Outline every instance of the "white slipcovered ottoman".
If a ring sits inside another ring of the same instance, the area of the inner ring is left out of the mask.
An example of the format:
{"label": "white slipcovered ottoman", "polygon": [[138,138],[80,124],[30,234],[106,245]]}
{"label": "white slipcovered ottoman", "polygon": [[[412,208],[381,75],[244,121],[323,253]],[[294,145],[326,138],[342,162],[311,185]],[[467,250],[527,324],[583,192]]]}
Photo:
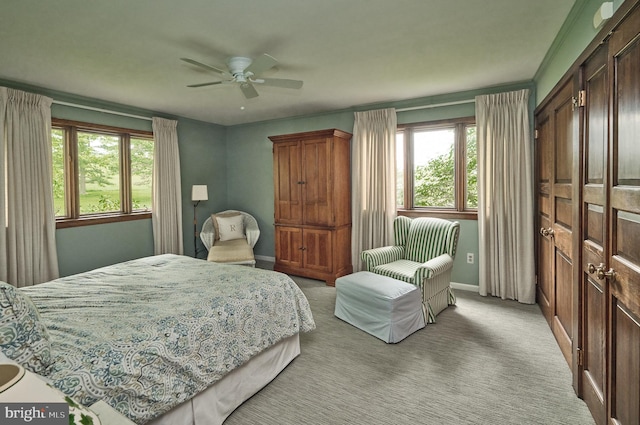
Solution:
{"label": "white slipcovered ottoman", "polygon": [[425,327],[420,289],[411,284],[384,276],[365,271],[361,271],[353,274],[340,277],[335,281],[336,293],[335,316],[368,333],[388,343],[395,343],[399,342],[414,332]]}

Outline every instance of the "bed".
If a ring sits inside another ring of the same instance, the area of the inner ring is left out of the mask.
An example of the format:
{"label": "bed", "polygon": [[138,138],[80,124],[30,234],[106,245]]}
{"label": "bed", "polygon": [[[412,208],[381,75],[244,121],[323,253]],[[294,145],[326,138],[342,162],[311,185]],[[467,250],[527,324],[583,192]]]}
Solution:
{"label": "bed", "polygon": [[314,330],[315,324],[307,299],[294,282],[285,274],[240,266],[215,264],[178,255],[161,255],[134,260],[18,290],[33,301],[50,340],[50,364],[40,371],[54,386],[83,405],[89,406],[102,400],[137,424],[167,425],[222,423],[234,409],[273,379],[300,353],[299,333]]}

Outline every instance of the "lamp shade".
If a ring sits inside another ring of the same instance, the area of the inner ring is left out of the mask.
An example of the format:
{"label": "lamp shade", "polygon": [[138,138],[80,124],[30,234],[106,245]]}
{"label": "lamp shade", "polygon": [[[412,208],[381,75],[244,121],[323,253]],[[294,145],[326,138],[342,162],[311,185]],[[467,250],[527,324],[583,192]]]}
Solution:
{"label": "lamp shade", "polygon": [[193,185],[192,188],[192,201],[201,201],[208,200],[208,192],[207,185]]}

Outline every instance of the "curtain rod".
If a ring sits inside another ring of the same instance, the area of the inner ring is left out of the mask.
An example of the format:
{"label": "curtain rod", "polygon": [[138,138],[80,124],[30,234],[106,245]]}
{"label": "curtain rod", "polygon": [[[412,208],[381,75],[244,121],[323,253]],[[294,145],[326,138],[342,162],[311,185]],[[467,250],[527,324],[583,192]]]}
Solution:
{"label": "curtain rod", "polygon": [[152,121],[152,118],[143,116],[114,111],[105,109],[88,106],[71,103],[61,101],[53,100],[52,103],[60,105],[89,110],[111,114],[134,118],[143,120]]}
{"label": "curtain rod", "polygon": [[471,103],[475,103],[475,99],[466,99],[468,100],[455,101],[435,104],[431,104],[427,105],[411,107],[396,109],[396,112],[401,112],[415,110],[425,109],[439,107],[449,106],[463,104]]}

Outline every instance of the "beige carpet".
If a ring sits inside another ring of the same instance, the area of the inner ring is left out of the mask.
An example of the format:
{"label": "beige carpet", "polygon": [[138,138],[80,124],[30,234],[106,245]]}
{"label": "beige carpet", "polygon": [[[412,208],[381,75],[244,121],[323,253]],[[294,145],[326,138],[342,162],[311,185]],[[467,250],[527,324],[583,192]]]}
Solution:
{"label": "beige carpet", "polygon": [[571,373],[538,307],[483,297],[471,292],[457,291],[458,304],[441,313],[436,324],[429,325],[398,344],[389,345],[334,317],[335,289],[313,280],[294,277],[310,301],[318,329],[301,337],[301,354],[270,384],[236,410],[224,425],[269,424],[277,425],[296,424],[540,424],[585,425],[594,423],[584,402],[576,397],[571,385]]}

